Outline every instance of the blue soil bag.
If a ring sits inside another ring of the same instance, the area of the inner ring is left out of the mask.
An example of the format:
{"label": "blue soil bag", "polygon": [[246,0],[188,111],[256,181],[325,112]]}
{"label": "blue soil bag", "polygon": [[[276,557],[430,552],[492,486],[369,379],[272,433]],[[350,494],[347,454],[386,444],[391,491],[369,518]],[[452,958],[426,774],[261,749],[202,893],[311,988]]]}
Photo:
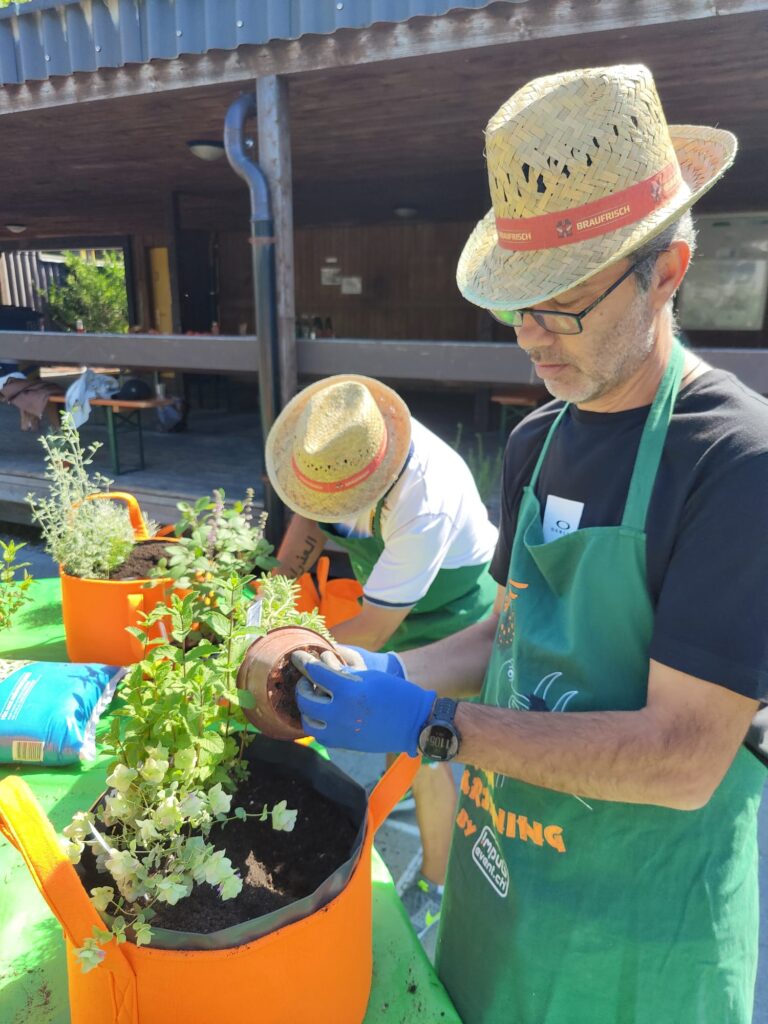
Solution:
{"label": "blue soil bag", "polygon": [[95,731],[98,720],[111,701],[118,683],[125,673],[125,668],[96,664],[8,661],[0,660],[0,763],[21,763],[53,766],[70,764],[95,757]]}

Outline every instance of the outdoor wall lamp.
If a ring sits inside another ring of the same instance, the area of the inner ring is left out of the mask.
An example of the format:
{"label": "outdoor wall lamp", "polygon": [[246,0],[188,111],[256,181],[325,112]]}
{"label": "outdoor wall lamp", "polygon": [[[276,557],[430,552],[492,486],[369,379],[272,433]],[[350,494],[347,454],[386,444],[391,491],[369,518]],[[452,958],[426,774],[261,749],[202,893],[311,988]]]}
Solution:
{"label": "outdoor wall lamp", "polygon": [[191,152],[200,159],[207,161],[215,161],[225,155],[224,142],[216,140],[197,139],[199,140],[188,140],[186,144]]}

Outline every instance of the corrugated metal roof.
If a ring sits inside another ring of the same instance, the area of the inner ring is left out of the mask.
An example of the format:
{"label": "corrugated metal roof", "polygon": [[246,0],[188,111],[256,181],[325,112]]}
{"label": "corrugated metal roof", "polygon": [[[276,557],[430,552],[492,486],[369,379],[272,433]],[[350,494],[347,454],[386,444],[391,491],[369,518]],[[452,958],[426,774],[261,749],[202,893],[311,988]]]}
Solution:
{"label": "corrugated metal roof", "polygon": [[330,34],[341,28],[360,29],[379,22],[397,23],[419,16],[435,16],[459,9],[479,9],[490,5],[495,0],[464,0],[460,4],[449,0],[32,0],[0,10],[0,85],[15,84],[153,60],[176,58],[185,54],[200,54],[213,49],[232,50],[244,44],[263,44],[275,39],[294,39],[307,34]]}

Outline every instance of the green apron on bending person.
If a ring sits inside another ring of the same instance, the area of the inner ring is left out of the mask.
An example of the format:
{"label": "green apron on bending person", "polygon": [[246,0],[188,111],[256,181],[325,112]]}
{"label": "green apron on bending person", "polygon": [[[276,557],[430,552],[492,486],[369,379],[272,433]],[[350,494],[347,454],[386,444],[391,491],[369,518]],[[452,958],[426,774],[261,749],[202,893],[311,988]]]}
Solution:
{"label": "green apron on bending person", "polygon": [[[743,746],[711,800],[700,810],[686,811],[581,798],[465,767],[444,899],[436,967],[465,1024],[750,1024],[758,917],[756,817],[766,772]],[[653,610],[646,583],[645,520],[680,380],[684,353],[678,343],[645,423],[621,526],[585,528],[545,543],[535,486],[551,440],[569,406],[565,406],[551,428],[521,502],[503,608],[481,696],[482,703],[536,713],[632,710],[645,706]]]}
{"label": "green apron on bending person", "polygon": [[[425,595],[417,603],[387,642],[387,648],[394,651],[404,651],[430,643],[457,632],[488,616],[493,606],[496,593],[496,584],[489,573],[487,563],[455,569],[441,569]],[[322,524],[324,533],[347,552],[356,579],[364,586],[385,548],[385,543],[381,533],[381,516],[386,496],[377,503],[372,522],[373,532],[372,537],[358,537],[342,536],[334,530],[332,524]]]}

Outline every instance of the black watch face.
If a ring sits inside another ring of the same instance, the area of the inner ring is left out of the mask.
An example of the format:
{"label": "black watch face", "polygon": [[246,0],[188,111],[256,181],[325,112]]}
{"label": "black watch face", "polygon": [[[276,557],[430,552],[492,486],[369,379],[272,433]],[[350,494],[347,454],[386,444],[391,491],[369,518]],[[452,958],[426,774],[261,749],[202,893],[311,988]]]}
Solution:
{"label": "black watch face", "polygon": [[448,760],[454,757],[458,751],[458,740],[454,730],[447,726],[437,724],[433,724],[426,727],[422,733],[420,747],[423,753],[432,759],[441,761]]}

